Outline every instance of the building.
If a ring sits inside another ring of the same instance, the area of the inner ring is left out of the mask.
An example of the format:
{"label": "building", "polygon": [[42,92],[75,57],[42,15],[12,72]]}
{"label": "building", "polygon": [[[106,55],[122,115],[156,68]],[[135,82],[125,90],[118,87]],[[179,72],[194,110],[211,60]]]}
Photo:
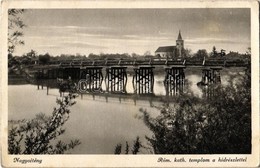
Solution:
{"label": "building", "polygon": [[184,53],[184,40],[182,38],[180,30],[179,33],[178,37],[176,41],[176,46],[162,46],[158,48],[155,52],[155,55],[160,57],[173,58],[179,58],[183,57]]}

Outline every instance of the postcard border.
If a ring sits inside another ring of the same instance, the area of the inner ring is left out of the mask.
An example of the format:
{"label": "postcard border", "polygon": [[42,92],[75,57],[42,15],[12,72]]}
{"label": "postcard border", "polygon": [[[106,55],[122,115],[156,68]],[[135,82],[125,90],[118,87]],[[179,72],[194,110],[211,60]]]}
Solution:
{"label": "postcard border", "polygon": [[[1,68],[0,66],[1,76],[0,78],[1,82],[0,89],[1,99],[0,99],[2,115],[1,116],[1,130],[2,134],[1,138],[2,146],[2,163],[3,167],[84,167],[233,167],[257,167],[259,164],[259,22],[258,18],[259,14],[258,3],[257,1],[198,1],[194,2],[188,1],[136,1],[59,1],[31,1],[27,0],[23,1],[18,1],[14,0],[10,1],[4,0],[1,5],[2,10],[1,17],[1,43],[2,41],[1,50]],[[7,8],[28,8],[32,9],[49,8],[74,8],[78,9],[83,8],[251,8],[251,38],[252,56],[252,78],[252,132],[253,136],[252,141],[252,155],[136,155],[121,155],[117,156],[113,155],[9,155],[7,152],[7,125],[8,109],[7,62],[7,35]],[[243,163],[236,163],[229,162],[221,163],[217,162],[205,163],[158,163],[157,161],[160,156],[167,157],[203,158],[216,159],[219,157],[247,157],[247,162]],[[27,159],[37,158],[42,159],[42,163],[39,166],[37,163],[25,164],[18,164],[13,162],[16,157]]]}

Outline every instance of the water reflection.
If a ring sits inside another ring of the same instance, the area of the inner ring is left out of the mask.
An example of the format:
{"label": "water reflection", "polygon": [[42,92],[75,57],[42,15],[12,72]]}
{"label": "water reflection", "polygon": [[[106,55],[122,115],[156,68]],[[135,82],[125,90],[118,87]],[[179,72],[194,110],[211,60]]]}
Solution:
{"label": "water reflection", "polygon": [[176,100],[172,98],[183,93],[185,87],[184,83],[186,83],[184,81],[179,84],[176,84],[164,82],[156,82],[156,88],[164,88],[165,91],[163,95],[160,91],[159,94],[152,93],[148,93],[140,92],[140,94],[135,92],[123,92],[125,93],[116,92],[112,91],[108,92],[99,91],[95,92],[87,90],[82,90],[78,85],[83,83],[80,81],[78,82],[79,84],[77,85],[77,81],[65,82],[65,84],[58,83],[56,80],[37,80],[33,85],[37,85],[37,90],[46,90],[46,94],[49,95],[49,91],[52,89],[58,89],[58,93],[59,93],[61,97],[64,93],[72,91],[80,94],[82,98],[85,95],[89,95],[93,97],[93,101],[97,97],[102,97],[106,99],[106,102],[109,102],[109,98],[118,98],[119,102],[120,102],[125,99],[129,99],[133,100],[135,106],[137,101],[142,100],[148,101],[151,106],[154,101],[162,102],[165,101],[174,101]]}
{"label": "water reflection", "polygon": [[203,95],[202,93],[202,98],[204,98],[209,99],[217,96],[218,95],[218,91],[217,91],[220,85],[214,84],[215,85],[211,85],[199,86],[199,87],[202,91]]}
{"label": "water reflection", "polygon": [[197,84],[200,85],[204,85],[217,84],[221,83],[221,79],[220,72],[221,68],[205,68],[203,69],[202,70],[202,80]]}
{"label": "water reflection", "polygon": [[[136,76],[127,74],[122,68],[114,68],[113,70],[109,68],[110,73],[104,78],[105,82],[102,82],[103,78],[102,73],[96,69],[92,72],[93,71],[87,71],[83,74],[81,74],[83,79],[79,80],[63,80],[61,81],[53,79],[45,80],[36,80],[30,83],[36,85],[38,90],[46,87],[47,92],[45,93],[48,95],[50,89],[54,88],[59,89],[60,95],[65,92],[71,91],[76,92],[80,94],[87,94],[94,96],[106,97],[108,102],[109,97],[116,97],[120,99],[123,98],[131,99],[135,102],[139,100],[162,101],[170,99],[170,101],[174,101],[173,97],[180,95],[189,91],[193,93],[206,98],[215,95],[214,88],[208,84],[201,85],[205,76],[193,75],[189,75],[185,76],[183,69],[168,69],[165,76],[161,75],[154,75],[154,78],[153,78],[147,74],[151,73],[147,70],[144,70],[143,73],[146,78],[139,77],[137,81],[135,80],[127,80],[127,75],[129,79],[130,78],[136,79]],[[92,73],[93,79],[88,78]],[[122,76],[118,75],[122,73]],[[216,77],[218,75],[213,75]]]}

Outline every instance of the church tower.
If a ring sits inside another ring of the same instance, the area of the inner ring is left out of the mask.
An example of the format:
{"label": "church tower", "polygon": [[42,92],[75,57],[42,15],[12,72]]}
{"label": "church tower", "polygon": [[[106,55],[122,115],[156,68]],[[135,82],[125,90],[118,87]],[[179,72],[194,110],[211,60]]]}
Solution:
{"label": "church tower", "polygon": [[176,43],[176,49],[177,49],[176,53],[177,55],[175,56],[179,57],[182,57],[183,53],[182,53],[184,49],[184,40],[182,40],[181,31],[179,30],[178,40],[177,38]]}

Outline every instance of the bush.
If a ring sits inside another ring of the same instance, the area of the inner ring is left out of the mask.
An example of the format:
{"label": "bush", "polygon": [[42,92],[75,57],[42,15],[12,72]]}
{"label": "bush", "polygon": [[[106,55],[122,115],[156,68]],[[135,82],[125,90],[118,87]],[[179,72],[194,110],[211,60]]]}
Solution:
{"label": "bush", "polygon": [[53,112],[51,116],[47,116],[43,114],[39,114],[33,119],[26,122],[19,122],[17,126],[12,126],[9,132],[8,139],[8,148],[9,154],[62,154],[80,144],[80,140],[74,140],[67,144],[61,141],[57,141],[55,140],[58,136],[62,135],[66,131],[62,127],[69,118],[70,110],[68,108],[76,103],[72,100],[76,97],[72,94],[69,94],[61,99],[57,99],[58,108],[54,108]]}
{"label": "bush", "polygon": [[[131,148],[132,154],[138,154],[140,152],[140,148],[143,147],[140,141],[138,135],[135,141],[134,141],[132,149]],[[122,143],[121,145],[120,143],[116,145],[115,149],[114,154],[121,154],[122,150]],[[126,140],[125,150],[125,154],[129,154],[129,145],[127,141]]]}
{"label": "bush", "polygon": [[210,99],[202,98],[198,98],[191,95],[188,95],[178,98],[176,103],[170,105],[166,104],[161,107],[157,107],[160,111],[160,115],[154,118],[150,116],[146,110],[141,109],[142,117],[143,121],[153,133],[153,137],[146,137],[155,154],[251,154],[251,89],[250,66],[241,82],[234,83],[232,82],[227,86],[216,87],[215,90],[218,94],[213,94]]}

